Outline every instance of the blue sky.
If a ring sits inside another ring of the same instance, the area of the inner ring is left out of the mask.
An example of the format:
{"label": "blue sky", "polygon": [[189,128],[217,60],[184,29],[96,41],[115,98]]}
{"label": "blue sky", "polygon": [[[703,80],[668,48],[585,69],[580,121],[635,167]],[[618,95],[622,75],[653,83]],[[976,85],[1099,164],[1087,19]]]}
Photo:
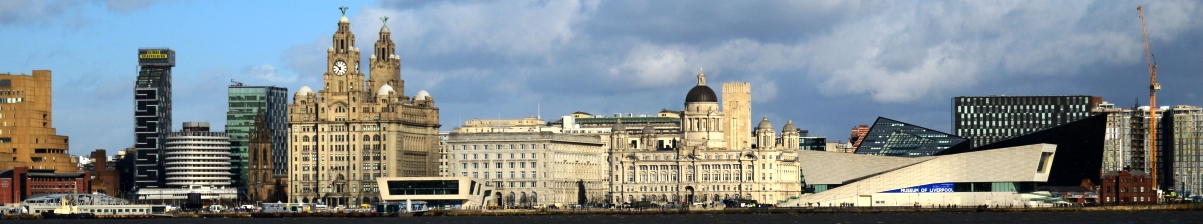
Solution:
{"label": "blue sky", "polygon": [[407,96],[424,89],[430,92],[441,109],[444,131],[473,118],[513,118],[538,115],[550,120],[571,112],[652,114],[661,109],[679,109],[698,69],[705,68],[709,82],[742,81],[753,83],[753,117],[767,116],[779,127],[789,118],[800,128],[836,141],[846,139],[852,126],[871,123],[878,115],[950,132],[950,97],[969,95],[1096,95],[1122,106],[1147,103],[1147,74],[1136,6],[1144,3],[1151,47],[1160,65],[1160,105],[1203,105],[1199,86],[1203,83],[1203,23],[1203,4],[1196,1],[599,1],[159,1],[128,0],[90,1],[0,1],[0,71],[25,74],[37,68],[54,71],[54,127],[72,139],[71,153],[81,155],[99,147],[114,153],[133,144],[132,93],[138,47],[169,47],[177,51],[177,66],[174,70],[174,122],[209,121],[218,129],[224,124],[226,88],[232,78],[249,85],[277,85],[295,92],[301,85],[320,86],[327,48],[339,17],[338,6],[351,7],[347,14],[366,62],[382,22],[378,18],[386,15],[401,58]]}

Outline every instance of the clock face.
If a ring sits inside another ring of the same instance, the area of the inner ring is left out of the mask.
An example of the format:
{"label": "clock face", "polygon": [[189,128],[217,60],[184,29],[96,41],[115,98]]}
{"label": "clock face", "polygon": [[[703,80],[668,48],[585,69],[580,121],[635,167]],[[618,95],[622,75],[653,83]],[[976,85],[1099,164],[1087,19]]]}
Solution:
{"label": "clock face", "polygon": [[333,72],[337,75],[344,75],[347,70],[347,66],[345,62],[341,60],[338,61],[334,63]]}

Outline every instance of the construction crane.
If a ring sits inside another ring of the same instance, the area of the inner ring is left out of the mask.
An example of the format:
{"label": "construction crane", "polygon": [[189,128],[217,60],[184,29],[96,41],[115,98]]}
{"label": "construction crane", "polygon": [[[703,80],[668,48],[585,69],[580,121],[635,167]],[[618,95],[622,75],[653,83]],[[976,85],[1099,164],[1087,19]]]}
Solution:
{"label": "construction crane", "polygon": [[1138,5],[1137,9],[1139,14],[1146,53],[1146,62],[1150,77],[1150,84],[1149,88],[1150,92],[1149,108],[1149,130],[1148,132],[1149,146],[1146,152],[1149,159],[1149,173],[1152,178],[1153,189],[1159,189],[1157,157],[1159,150],[1157,150],[1157,124],[1156,113],[1157,109],[1156,100],[1156,92],[1162,87],[1156,82],[1157,72],[1157,66],[1153,61],[1153,57],[1150,50],[1143,14],[1142,7]]}

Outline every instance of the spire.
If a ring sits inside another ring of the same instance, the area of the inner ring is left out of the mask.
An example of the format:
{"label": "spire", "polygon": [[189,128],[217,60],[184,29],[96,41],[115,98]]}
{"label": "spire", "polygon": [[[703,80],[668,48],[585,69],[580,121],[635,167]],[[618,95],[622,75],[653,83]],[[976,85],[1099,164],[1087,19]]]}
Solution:
{"label": "spire", "polygon": [[698,86],[706,86],[705,75],[701,67],[699,69],[699,73],[697,77],[698,81]]}

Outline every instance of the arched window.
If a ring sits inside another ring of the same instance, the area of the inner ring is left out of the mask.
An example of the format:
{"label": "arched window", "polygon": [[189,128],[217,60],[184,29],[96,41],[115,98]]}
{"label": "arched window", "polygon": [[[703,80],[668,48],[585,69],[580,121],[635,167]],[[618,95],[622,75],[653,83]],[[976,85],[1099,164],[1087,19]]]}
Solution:
{"label": "arched window", "polygon": [[307,136],[303,136],[302,138],[302,142],[307,142],[309,141],[309,137]]}
{"label": "arched window", "polygon": [[369,135],[366,135],[366,133],[363,137],[363,141],[368,141],[370,140]]}
{"label": "arched window", "polygon": [[375,135],[372,137],[373,141],[380,141],[380,135]]}

